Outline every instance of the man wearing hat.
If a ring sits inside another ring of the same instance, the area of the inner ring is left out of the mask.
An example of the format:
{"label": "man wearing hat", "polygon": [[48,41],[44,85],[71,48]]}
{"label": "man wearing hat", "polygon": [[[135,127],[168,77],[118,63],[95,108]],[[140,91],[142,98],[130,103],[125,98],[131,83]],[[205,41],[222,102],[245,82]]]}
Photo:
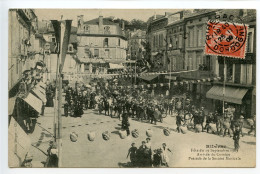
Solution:
{"label": "man wearing hat", "polygon": [[234,151],[238,152],[239,148],[239,144],[240,134],[240,129],[238,125],[235,125],[234,136],[233,134],[234,146]]}
{"label": "man wearing hat", "polygon": [[139,167],[148,167],[147,156],[150,155],[146,152],[149,152],[149,148],[146,146],[146,142],[144,141],[142,141],[142,145],[139,147],[137,156],[138,160]]}

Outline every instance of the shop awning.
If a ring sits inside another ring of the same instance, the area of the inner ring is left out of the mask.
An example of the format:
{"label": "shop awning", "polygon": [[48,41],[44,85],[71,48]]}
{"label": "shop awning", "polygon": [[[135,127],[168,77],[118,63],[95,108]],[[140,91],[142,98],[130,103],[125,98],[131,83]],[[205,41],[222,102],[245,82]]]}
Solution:
{"label": "shop awning", "polygon": [[141,75],[140,78],[147,81],[150,81],[159,76],[159,74],[155,74],[153,75]]}
{"label": "shop awning", "polygon": [[10,122],[8,129],[8,161],[9,167],[20,167],[20,163],[24,160],[27,153],[31,147],[31,140],[30,138],[24,131],[12,116]]}
{"label": "shop awning", "polygon": [[109,63],[110,70],[111,69],[124,69],[125,67],[121,64],[117,64]]}
{"label": "shop awning", "polygon": [[13,113],[13,112],[15,105],[16,97],[11,97],[13,98],[9,98],[8,101],[8,115],[12,115]]}
{"label": "shop awning", "polygon": [[41,112],[42,105],[42,101],[32,94],[30,92],[27,97],[23,99],[23,100],[33,108],[39,113]]}
{"label": "shop awning", "polygon": [[37,88],[35,88],[32,90],[34,94],[35,93],[38,97],[40,99],[44,102],[46,102],[46,95],[44,95],[41,91],[40,93],[39,87]]}
{"label": "shop awning", "polygon": [[[245,94],[247,93],[248,89],[233,87],[227,87],[226,85],[225,90],[225,92],[224,101],[232,103],[241,104],[242,104],[242,100]],[[219,100],[223,100],[223,86],[213,86],[206,94],[206,96],[207,98]]]}

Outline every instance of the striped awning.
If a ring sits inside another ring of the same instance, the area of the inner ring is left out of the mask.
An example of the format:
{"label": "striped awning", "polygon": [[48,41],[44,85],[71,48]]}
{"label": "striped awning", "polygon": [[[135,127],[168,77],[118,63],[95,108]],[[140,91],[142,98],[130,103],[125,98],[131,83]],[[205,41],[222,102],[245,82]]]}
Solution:
{"label": "striped awning", "polygon": [[232,87],[226,86],[225,89],[225,94],[223,97],[223,86],[214,86],[206,93],[206,97],[212,99],[219,100],[223,100],[227,102],[239,104],[242,104],[242,100],[246,93],[247,93],[248,89],[242,88]]}
{"label": "striped awning", "polygon": [[27,97],[23,99],[23,100],[28,104],[39,113],[41,112],[42,105],[42,101],[32,94],[30,92]]}
{"label": "striped awning", "polygon": [[159,76],[159,74],[155,74],[153,75],[141,75],[140,78],[147,81],[150,81]]}
{"label": "striped awning", "polygon": [[9,98],[8,101],[8,115],[12,115],[13,114],[14,106],[15,108],[16,97],[11,97],[13,98]]}
{"label": "striped awning", "polygon": [[39,87],[37,88],[35,88],[31,91],[34,91],[32,92],[36,94],[35,95],[45,103],[47,100],[46,99],[46,95],[44,95],[41,91],[40,93]]}

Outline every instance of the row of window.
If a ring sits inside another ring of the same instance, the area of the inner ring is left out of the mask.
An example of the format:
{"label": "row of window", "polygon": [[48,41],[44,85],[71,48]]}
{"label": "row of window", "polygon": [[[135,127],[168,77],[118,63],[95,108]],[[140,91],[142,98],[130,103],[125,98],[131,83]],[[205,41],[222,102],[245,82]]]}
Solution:
{"label": "row of window", "polygon": [[[110,34],[110,27],[109,26],[105,26],[104,29],[104,33],[106,34]],[[83,26],[84,33],[85,32],[89,32],[90,30],[90,26],[87,25]],[[79,25],[80,25],[80,24],[79,23]]]}
{"label": "row of window", "polygon": [[195,52],[188,52],[188,56],[186,61],[187,69],[188,70],[201,69],[202,65],[204,67],[203,69],[211,70],[212,68],[211,60],[210,56],[206,55],[204,55],[202,51],[197,51]]}
{"label": "row of window", "polygon": [[194,26],[189,28],[188,31],[187,36],[188,34],[188,46],[191,47],[195,47],[199,46],[197,47],[203,46],[203,45],[205,42],[206,35],[204,34],[204,30],[206,30],[202,28],[205,26],[201,25],[199,26],[194,27]]}
{"label": "row of window", "polygon": [[[103,53],[105,55],[102,55],[102,48],[101,50],[99,49],[94,49],[94,55],[93,53],[94,58],[96,58],[100,57],[100,55],[105,57],[103,58],[112,58],[110,54],[110,49],[105,49]],[[115,50],[116,57],[113,58],[121,58],[123,57],[123,52],[121,51],[116,52]],[[120,57],[119,56],[120,54]]]}
{"label": "row of window", "polygon": [[[236,83],[251,85],[252,84],[252,80],[253,66],[252,64],[237,64],[227,63],[225,69],[226,73],[226,80],[227,82]],[[220,77],[222,77],[222,81],[224,78],[224,74],[223,69],[224,71],[224,65],[222,64],[220,64],[219,69]]]}
{"label": "row of window", "polygon": [[164,45],[163,43],[164,41],[164,35],[162,34],[157,34],[159,35],[155,35],[153,38],[153,47],[160,47]]}
{"label": "row of window", "polygon": [[168,29],[168,34],[171,34],[174,33],[172,34],[183,31],[183,27],[181,26],[177,26],[179,27],[175,27],[171,29]]}

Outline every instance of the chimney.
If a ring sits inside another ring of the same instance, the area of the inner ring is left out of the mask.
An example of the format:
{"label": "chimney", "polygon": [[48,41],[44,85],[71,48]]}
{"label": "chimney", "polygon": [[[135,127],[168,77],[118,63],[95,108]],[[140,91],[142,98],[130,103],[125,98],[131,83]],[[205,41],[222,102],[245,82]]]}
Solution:
{"label": "chimney", "polygon": [[99,33],[102,34],[103,34],[103,16],[100,15],[99,18]]}
{"label": "chimney", "polygon": [[123,19],[122,24],[122,29],[124,32],[125,28],[125,23]]}
{"label": "chimney", "polygon": [[156,12],[154,12],[154,21],[156,18]]}
{"label": "chimney", "polygon": [[78,29],[82,29],[83,27],[83,18],[84,16],[83,15],[79,15],[78,17],[77,15],[77,25]]}

